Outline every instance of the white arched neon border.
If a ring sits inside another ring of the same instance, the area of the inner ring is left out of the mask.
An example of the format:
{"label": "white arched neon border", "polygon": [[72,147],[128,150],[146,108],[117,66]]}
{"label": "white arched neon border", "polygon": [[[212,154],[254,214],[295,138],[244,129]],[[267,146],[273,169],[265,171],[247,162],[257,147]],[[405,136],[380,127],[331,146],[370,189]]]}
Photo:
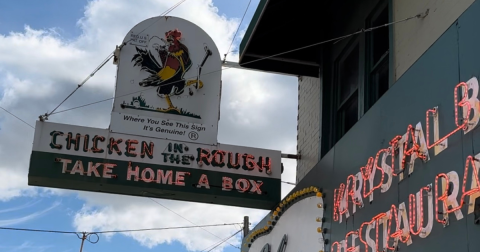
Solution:
{"label": "white arched neon border", "polygon": [[[267,216],[267,225],[261,226],[258,225],[248,236],[244,241],[242,247],[242,251],[257,252],[274,252],[278,251],[287,252],[310,251],[324,251],[325,244],[322,227],[323,223],[323,194],[315,187],[309,187],[296,192],[287,197],[280,203],[276,209]],[[279,250],[282,245],[285,248]]]}

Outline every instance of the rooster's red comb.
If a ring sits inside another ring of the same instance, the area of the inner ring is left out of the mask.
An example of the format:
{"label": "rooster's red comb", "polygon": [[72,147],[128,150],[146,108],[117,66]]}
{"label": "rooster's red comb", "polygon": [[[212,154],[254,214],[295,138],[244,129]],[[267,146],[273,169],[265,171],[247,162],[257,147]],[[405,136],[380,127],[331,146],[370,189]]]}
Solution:
{"label": "rooster's red comb", "polygon": [[178,41],[181,38],[182,34],[178,29],[174,29],[176,30],[171,30],[165,33],[166,38],[167,37],[171,36],[177,39]]}

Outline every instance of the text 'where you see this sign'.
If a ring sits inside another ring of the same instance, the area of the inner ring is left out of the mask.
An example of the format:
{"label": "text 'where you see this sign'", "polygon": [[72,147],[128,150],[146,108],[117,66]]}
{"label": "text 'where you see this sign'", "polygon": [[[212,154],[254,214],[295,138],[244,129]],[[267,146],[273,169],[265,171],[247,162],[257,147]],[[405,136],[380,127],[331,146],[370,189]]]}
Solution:
{"label": "text 'where you see this sign'", "polygon": [[217,141],[221,88],[221,61],[219,52],[213,40],[199,27],[185,20],[174,17],[155,17],[144,21],[136,25],[124,39],[124,45],[119,53],[116,89],[116,96],[111,117],[111,132],[117,132],[166,139],[215,145]]}
{"label": "text 'where you see this sign'", "polygon": [[28,185],[159,198],[254,208],[270,210],[280,200],[281,155],[279,151],[220,144],[217,141],[221,85],[221,59],[213,41],[202,29],[187,21],[172,17],[156,17],[142,22],[135,26],[126,37],[122,47],[116,51],[118,67],[116,91],[109,130],[37,121],[28,177]]}

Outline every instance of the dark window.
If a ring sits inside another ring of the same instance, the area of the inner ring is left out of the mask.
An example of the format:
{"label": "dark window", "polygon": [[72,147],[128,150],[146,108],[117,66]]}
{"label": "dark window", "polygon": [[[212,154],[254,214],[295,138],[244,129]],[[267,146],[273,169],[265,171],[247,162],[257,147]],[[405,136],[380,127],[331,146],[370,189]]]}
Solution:
{"label": "dark window", "polygon": [[[366,53],[367,51],[366,60],[366,67],[367,75],[365,92],[366,96],[365,107],[365,112],[372,107],[375,102],[389,89],[389,51],[390,47],[389,34],[389,27],[381,27],[367,34],[366,39]],[[375,11],[367,23],[368,27],[377,27],[385,24],[389,22],[388,7],[387,5],[382,5],[376,13]]]}
{"label": "dark window", "polygon": [[347,57],[342,60],[339,65],[338,78],[339,82],[338,84],[340,97],[339,98],[340,104],[346,101],[358,88],[359,61],[359,49],[357,44]]}
{"label": "dark window", "polygon": [[345,51],[345,56],[341,57],[337,65],[338,66],[337,77],[338,97],[337,108],[337,124],[336,128],[337,132],[337,142],[358,120],[358,101],[359,73],[359,52],[360,52],[358,43],[350,50]]}
{"label": "dark window", "polygon": [[[321,154],[322,158],[390,88],[391,77],[391,65],[392,51],[390,37],[392,30],[392,26],[383,26],[391,22],[389,5],[392,1],[378,0],[376,6],[372,6],[370,13],[356,13],[359,15],[347,15],[345,22],[335,25],[335,30],[330,37],[346,34],[364,28],[378,27],[378,28],[332,44],[323,46],[321,50],[322,71],[321,76],[323,85],[322,110],[322,131]],[[337,15],[343,11],[339,10],[337,14],[333,9],[332,16]],[[357,12],[365,10],[361,7]]]}

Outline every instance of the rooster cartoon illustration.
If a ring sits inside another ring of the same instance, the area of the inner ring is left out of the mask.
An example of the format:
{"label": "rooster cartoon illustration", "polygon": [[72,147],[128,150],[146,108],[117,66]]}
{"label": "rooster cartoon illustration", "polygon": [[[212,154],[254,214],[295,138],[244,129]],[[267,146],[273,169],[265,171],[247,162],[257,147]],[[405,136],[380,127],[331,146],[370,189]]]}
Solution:
{"label": "rooster cartoon illustration", "polygon": [[[213,53],[206,47],[204,48],[206,53],[202,63],[199,65],[197,78],[193,80],[185,80],[184,75],[193,65],[188,48],[181,42],[182,34],[178,29],[165,32],[165,39],[161,38],[165,45],[155,47],[154,53],[158,55],[153,55],[151,50],[143,49],[136,47],[137,52],[132,59],[134,66],[140,66],[142,70],[152,74],[138,83],[141,87],[157,86],[157,96],[166,98],[168,108],[164,109],[156,109],[160,111],[170,111],[175,110],[180,113],[180,111],[173,105],[170,97],[183,94],[186,87],[194,86],[197,89],[203,88],[203,84],[200,78],[201,69],[208,58]],[[188,94],[193,95],[191,88]],[[160,61],[159,63],[155,56],[159,57]]]}

